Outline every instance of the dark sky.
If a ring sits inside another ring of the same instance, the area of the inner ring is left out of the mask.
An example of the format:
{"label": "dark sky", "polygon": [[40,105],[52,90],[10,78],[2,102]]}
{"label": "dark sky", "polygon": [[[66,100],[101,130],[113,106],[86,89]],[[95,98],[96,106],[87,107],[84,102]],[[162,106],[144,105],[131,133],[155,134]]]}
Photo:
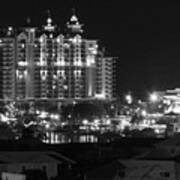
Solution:
{"label": "dark sky", "polygon": [[118,64],[119,70],[119,93],[130,90],[138,94],[144,93],[155,90],[163,90],[173,88],[180,87],[180,3],[174,3],[166,1],[159,2],[155,1],[140,1],[116,0],[64,0],[33,0],[25,1],[18,0],[4,1],[2,0],[0,7],[0,25],[24,25],[27,16],[31,17],[34,25],[40,25],[45,21],[46,15],[46,10],[50,9],[55,22],[62,24],[68,19],[71,14],[71,9],[75,7],[80,20],[84,25],[85,32],[87,36],[101,40],[111,54],[115,56],[119,56],[119,60]]}

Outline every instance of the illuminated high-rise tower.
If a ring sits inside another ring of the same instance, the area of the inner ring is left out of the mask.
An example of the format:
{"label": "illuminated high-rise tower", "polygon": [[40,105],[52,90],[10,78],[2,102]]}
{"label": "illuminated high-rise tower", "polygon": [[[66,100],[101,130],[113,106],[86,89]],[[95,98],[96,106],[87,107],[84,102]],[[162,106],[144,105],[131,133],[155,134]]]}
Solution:
{"label": "illuminated high-rise tower", "polygon": [[[17,29],[10,27],[6,30],[2,29],[0,36],[0,62],[1,74],[0,79],[2,99],[7,100],[25,100],[34,99],[39,100],[43,99],[60,101],[73,100],[89,100],[98,98],[109,99],[113,98],[112,91],[111,80],[113,71],[112,64],[112,58],[98,57],[98,45],[97,40],[91,40],[83,38],[83,26],[79,21],[77,15],[74,13],[66,25],[66,33],[62,33],[57,25],[55,25],[50,15],[47,16],[46,23],[41,28],[28,26],[23,28],[17,28]],[[103,75],[100,78],[99,74]]]}

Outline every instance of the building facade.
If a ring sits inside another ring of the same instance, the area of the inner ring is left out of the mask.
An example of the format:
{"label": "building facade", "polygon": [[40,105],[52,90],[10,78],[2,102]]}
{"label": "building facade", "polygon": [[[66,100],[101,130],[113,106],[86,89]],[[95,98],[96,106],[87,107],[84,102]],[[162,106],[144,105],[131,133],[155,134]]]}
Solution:
{"label": "building facade", "polygon": [[1,67],[0,82],[1,86],[0,89],[1,99],[5,100],[9,100],[48,99],[62,100],[73,99],[80,99],[84,100],[93,99],[112,99],[114,95],[113,96],[114,73],[113,69],[114,57],[106,57],[99,54],[98,41],[86,39],[83,36],[82,24],[79,23],[77,16],[74,13],[66,25],[66,33],[62,33],[57,26],[53,24],[52,18],[48,17],[45,25],[40,28],[30,26],[21,28],[16,28],[9,27],[6,29],[1,29],[0,40],[0,69]]}

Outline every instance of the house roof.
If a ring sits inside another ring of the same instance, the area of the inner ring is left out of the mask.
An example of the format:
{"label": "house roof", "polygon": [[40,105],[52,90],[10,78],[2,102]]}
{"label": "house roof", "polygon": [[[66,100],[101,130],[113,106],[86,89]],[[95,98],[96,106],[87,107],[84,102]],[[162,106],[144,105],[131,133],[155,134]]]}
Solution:
{"label": "house roof", "polygon": [[51,151],[22,151],[24,152],[18,151],[9,151],[5,152],[0,152],[0,164],[1,162],[4,163],[60,163],[64,162],[64,161],[72,164],[76,163],[76,162],[58,153]]}
{"label": "house roof", "polygon": [[101,165],[90,170],[86,173],[87,179],[101,179],[99,178],[108,179],[113,179],[115,176],[117,172],[118,166],[119,163],[116,161],[113,162]]}
{"label": "house roof", "polygon": [[172,147],[179,146],[180,148],[180,134],[178,134],[173,137],[163,141],[157,144],[156,143],[156,147],[166,147],[164,146],[168,147]]}
{"label": "house roof", "polygon": [[166,149],[160,148],[155,148],[151,150],[140,155],[135,157],[134,159],[143,160],[171,160],[175,158],[175,154],[170,151]]}

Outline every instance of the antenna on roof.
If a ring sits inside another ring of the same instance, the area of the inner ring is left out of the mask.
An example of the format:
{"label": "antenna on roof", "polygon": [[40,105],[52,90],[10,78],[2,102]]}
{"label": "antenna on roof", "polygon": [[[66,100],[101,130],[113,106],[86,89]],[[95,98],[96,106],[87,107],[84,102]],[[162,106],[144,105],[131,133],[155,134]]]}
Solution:
{"label": "antenna on roof", "polygon": [[51,11],[48,9],[46,12],[48,17],[51,17]]}
{"label": "antenna on roof", "polygon": [[76,13],[76,9],[74,8],[72,8],[72,12],[74,16]]}
{"label": "antenna on roof", "polygon": [[27,17],[26,21],[27,25],[30,25],[31,23],[31,18],[29,17]]}

